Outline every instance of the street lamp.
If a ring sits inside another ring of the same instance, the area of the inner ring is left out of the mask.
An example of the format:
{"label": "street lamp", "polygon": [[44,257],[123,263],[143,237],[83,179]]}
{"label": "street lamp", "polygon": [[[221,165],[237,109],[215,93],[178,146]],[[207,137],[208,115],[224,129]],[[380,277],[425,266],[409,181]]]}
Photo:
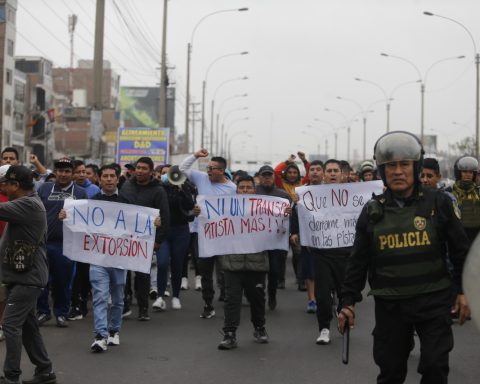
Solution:
{"label": "street lamp", "polygon": [[226,138],[224,138],[224,132],[225,122],[229,115],[230,115],[233,113],[241,111],[248,110],[248,107],[242,107],[240,108],[236,108],[231,110],[227,112],[223,118],[221,126],[221,132],[220,136],[221,142],[222,151],[224,150],[227,143],[226,140]]}
{"label": "street lamp", "polygon": [[468,28],[463,24],[456,20],[448,17],[436,14],[429,12],[424,12],[425,15],[430,16],[435,16],[452,22],[460,26],[466,31],[470,38],[472,42],[474,50],[475,57],[476,77],[476,102],[475,113],[476,119],[475,123],[476,129],[476,135],[475,154],[478,159],[479,155],[479,141],[480,127],[479,127],[480,101],[480,53],[478,52],[475,40],[472,34]]}
{"label": "street lamp", "polygon": [[194,27],[191,36],[189,43],[187,45],[187,68],[186,91],[186,96],[185,119],[185,139],[187,152],[189,152],[189,117],[190,109],[189,111],[190,101],[190,77],[191,57],[193,44],[195,33],[197,29],[202,22],[209,17],[222,13],[229,12],[237,12],[248,11],[248,8],[244,7],[242,8],[221,10],[210,13],[202,17],[197,23]]}
{"label": "street lamp", "polygon": [[[219,121],[220,114],[222,110],[222,109],[226,102],[232,100],[248,96],[248,94],[239,94],[230,97],[222,101],[218,110],[216,117],[216,134],[215,138],[216,138],[215,142],[216,144],[215,153],[218,153],[220,145],[221,145],[221,137],[219,134],[219,126],[220,128]],[[212,111],[213,109],[213,100],[212,98]]]}
{"label": "street lamp", "polygon": [[[387,93],[384,88],[377,83],[369,80],[367,80],[360,78],[355,78],[356,81],[362,82],[373,85],[374,86],[378,88],[383,94],[385,98],[386,106],[386,114],[387,120],[386,131],[389,132],[390,128],[390,109],[391,105],[390,103],[391,99],[388,97]],[[364,152],[364,159],[365,157],[365,150]]]}
{"label": "street lamp", "polygon": [[[369,109],[369,107],[366,111],[358,102],[352,99],[339,96],[337,96],[337,99],[347,101],[352,103],[356,105],[359,109],[362,116],[363,124],[363,159],[366,159],[366,136],[367,120],[367,114],[375,111]],[[387,111],[390,109],[387,106]],[[387,100],[387,105],[389,105],[388,101]],[[388,123],[387,125],[387,130],[388,128]],[[387,116],[388,116],[388,112],[387,112]]]}
{"label": "street lamp", "polygon": [[[211,127],[210,136],[213,137],[213,130],[214,124],[213,120],[214,118],[215,100],[218,92],[220,88],[221,88],[225,85],[231,82],[243,80],[247,80],[249,78],[246,76],[242,76],[244,77],[239,77],[226,80],[219,84],[215,90],[214,95],[211,101]],[[216,148],[215,152],[217,153],[218,151],[218,147],[219,143],[218,136],[219,132],[218,131],[219,126],[218,123],[218,117],[219,115],[217,113],[216,130]],[[244,97],[248,95],[246,94],[242,95],[237,95],[233,96],[233,98],[240,97]],[[212,143],[212,150],[213,152],[213,140]]]}
{"label": "street lamp", "polygon": [[[330,112],[334,112],[338,114],[343,117],[344,121],[347,125],[346,124],[347,132],[347,161],[350,162],[350,144],[351,128],[351,124],[353,121],[353,119],[348,119],[345,114],[339,111],[328,108],[324,108],[325,111]],[[337,141],[338,137],[337,136],[337,132],[335,132],[335,157],[337,157]],[[339,130],[338,128],[337,131]]]}
{"label": "street lamp", "polygon": [[301,133],[305,135],[309,135],[315,138],[317,142],[317,154],[320,155],[320,139],[317,135],[310,132],[305,131],[301,131]]}
{"label": "street lamp", "polygon": [[439,60],[433,63],[426,71],[424,76],[422,76],[421,72],[415,64],[411,61],[405,58],[398,56],[388,54],[384,53],[381,53],[381,56],[395,58],[405,62],[412,66],[416,71],[419,77],[421,86],[420,88],[421,94],[421,130],[420,135],[421,143],[424,144],[424,114],[425,96],[426,80],[429,72],[435,65],[445,61],[460,59],[466,58],[462,54],[462,56],[449,57]]}
{"label": "street lamp", "polygon": [[[218,57],[213,61],[210,64],[207,69],[204,80],[202,86],[202,104],[201,127],[201,147],[204,148],[205,116],[205,101],[206,85],[209,73],[213,65],[219,61],[225,58],[233,56],[242,55],[246,55],[248,54],[247,50],[242,52],[228,54]],[[213,134],[213,127],[211,127],[211,131]]]}
{"label": "street lamp", "polygon": [[245,118],[240,118],[236,119],[231,122],[230,123],[226,129],[224,123],[222,123],[222,134],[221,132],[222,138],[222,146],[221,151],[222,155],[226,156],[227,149],[226,147],[227,141],[227,137],[228,129],[235,124],[241,121],[244,121],[249,120],[249,117],[243,117]]}
{"label": "street lamp", "polygon": [[254,136],[246,134],[248,132],[245,130],[233,134],[229,139],[228,142],[228,154],[227,159],[228,157],[228,163],[231,164],[231,143],[234,138],[240,135],[245,135],[245,137],[251,138]]}

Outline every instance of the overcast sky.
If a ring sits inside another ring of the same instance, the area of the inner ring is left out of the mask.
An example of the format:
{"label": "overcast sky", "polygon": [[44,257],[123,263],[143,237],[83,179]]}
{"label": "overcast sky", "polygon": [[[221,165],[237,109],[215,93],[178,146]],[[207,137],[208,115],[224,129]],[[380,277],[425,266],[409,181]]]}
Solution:
{"label": "overcast sky", "polygon": [[[416,69],[404,61],[379,55],[384,52],[408,59],[417,66],[423,78],[432,64],[442,59],[464,55],[465,59],[448,60],[432,67],[426,79],[425,110],[425,134],[439,134],[438,143],[441,149],[475,132],[475,51],[470,37],[459,25],[440,18],[422,15],[425,10],[458,20],[470,30],[480,50],[480,2],[476,0],[217,0],[171,0],[168,4],[167,50],[171,80],[177,84],[176,127],[179,133],[184,131],[186,67],[187,45],[196,24],[203,16],[219,10],[249,7],[248,12],[227,12],[209,17],[201,23],[195,33],[192,58],[192,99],[197,102],[201,100],[201,83],[210,64],[220,56],[249,50],[249,55],[224,58],[213,65],[208,76],[207,91],[208,108],[206,115],[210,121],[210,101],[217,87],[217,106],[231,96],[248,93],[248,97],[229,100],[223,106],[220,121],[224,116],[231,136],[239,132],[234,143],[234,153],[239,159],[279,160],[298,150],[315,153],[319,143],[322,154],[328,138],[329,154],[333,156],[334,140],[333,129],[324,123],[315,123],[314,119],[326,120],[338,129],[338,158],[347,158],[347,138],[344,115],[349,119],[359,118],[352,125],[351,144],[352,154],[362,155],[362,126],[360,109],[354,102],[338,100],[337,96],[354,100],[366,112],[371,104],[385,98],[380,89],[368,83],[355,81],[356,76],[379,84],[388,95],[400,84],[419,79]],[[122,85],[154,86],[158,83],[162,24],[163,0],[107,0],[105,35],[105,57],[121,75]],[[95,0],[18,0],[16,55],[46,56],[57,66],[69,66],[68,14],[76,13],[79,19],[75,36],[75,59],[93,59]],[[394,93],[391,105],[390,129],[420,133],[420,84],[412,83],[401,87]],[[367,114],[367,156],[371,157],[375,141],[386,129],[386,106],[384,100],[370,107],[374,112]],[[131,34],[120,20],[116,4],[136,35]],[[218,88],[223,81],[248,75],[248,80],[230,82]],[[248,106],[246,111],[229,112]],[[326,112],[325,107],[338,112]]]}

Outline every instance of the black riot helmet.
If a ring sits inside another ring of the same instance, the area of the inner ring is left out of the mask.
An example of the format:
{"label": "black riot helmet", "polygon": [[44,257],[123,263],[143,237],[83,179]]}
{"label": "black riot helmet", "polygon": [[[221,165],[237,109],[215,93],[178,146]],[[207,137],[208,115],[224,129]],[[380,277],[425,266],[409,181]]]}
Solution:
{"label": "black riot helmet", "polygon": [[384,184],[386,184],[385,169],[385,164],[392,162],[403,161],[414,161],[414,180],[416,184],[420,184],[420,174],[423,161],[424,151],[423,147],[419,139],[414,135],[405,131],[392,131],[381,136],[377,141],[374,148],[374,158],[376,162],[378,171]]}
{"label": "black riot helmet", "polygon": [[475,180],[476,175],[478,171],[479,165],[478,160],[475,158],[471,156],[466,155],[457,159],[454,165],[454,175],[456,179],[457,180],[461,180],[461,171],[472,171],[473,173],[473,180]]}

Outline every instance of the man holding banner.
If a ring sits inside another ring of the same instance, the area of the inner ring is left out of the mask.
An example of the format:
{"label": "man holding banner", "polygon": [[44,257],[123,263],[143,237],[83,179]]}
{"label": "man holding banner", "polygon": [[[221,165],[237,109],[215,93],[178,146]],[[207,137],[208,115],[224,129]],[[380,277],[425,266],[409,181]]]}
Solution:
{"label": "man holding banner", "polygon": [[[375,297],[374,359],[380,370],[376,383],[403,383],[407,373],[407,361],[411,350],[414,331],[418,334],[420,342],[420,360],[418,371],[422,376],[421,383],[426,384],[447,383],[449,370],[448,361],[449,353],[453,347],[453,338],[450,315],[453,277],[454,288],[457,294],[456,306],[459,310],[459,323],[463,324],[469,315],[469,309],[463,294],[461,277],[465,255],[468,250],[468,241],[460,221],[460,216],[454,202],[442,191],[421,187],[420,176],[424,152],[420,140],[408,132],[398,131],[385,134],[377,141],[374,151],[379,174],[387,187],[386,191],[368,202],[363,208],[357,222],[355,240],[351,255],[348,260],[342,292],[342,308],[338,318],[339,331],[344,333],[346,320],[352,329],[355,321],[354,303],[361,301],[368,272],[370,290],[369,294]],[[453,265],[453,276],[449,274],[446,264],[446,250]]]}
{"label": "man holding banner", "polygon": [[[189,180],[197,187],[199,195],[231,195],[236,193],[236,187],[234,183],[225,176],[225,172],[227,164],[225,159],[221,157],[212,157],[207,166],[207,173],[191,169],[195,161],[200,158],[205,158],[209,156],[209,152],[205,149],[200,149],[183,161],[179,167],[182,172],[185,172]],[[213,305],[214,292],[213,283],[213,273],[216,260],[215,256],[221,252],[212,254],[208,257],[198,258],[198,266],[201,274],[202,292],[202,297],[204,301],[204,309],[200,316],[202,318],[209,319],[216,315]],[[196,221],[192,224],[191,231],[198,232],[198,222]]]}
{"label": "man holding banner", "polygon": [[[135,171],[135,176],[132,177],[123,185],[119,196],[120,202],[145,207],[152,208],[160,211],[162,226],[156,230],[155,241],[155,250],[158,250],[161,242],[165,239],[169,228],[170,220],[168,200],[166,193],[163,187],[153,176],[154,164],[150,157],[142,157],[137,160]],[[146,321],[150,320],[148,312],[149,300],[150,278],[150,273],[135,272],[135,286],[137,302],[139,308],[138,321]]]}
{"label": "man holding banner", "polygon": [[[222,267],[224,272],[225,284],[224,328],[223,326],[224,338],[217,347],[221,350],[229,350],[237,347],[236,334],[236,330],[239,325],[243,292],[250,304],[251,318],[254,328],[254,337],[256,342],[263,344],[268,342],[268,337],[265,327],[265,283],[266,275],[269,270],[269,257],[268,252],[262,250],[261,252],[242,254],[230,254],[221,256]],[[251,176],[248,175],[239,177],[237,184],[237,190],[238,194],[255,194],[255,188],[254,181]]]}

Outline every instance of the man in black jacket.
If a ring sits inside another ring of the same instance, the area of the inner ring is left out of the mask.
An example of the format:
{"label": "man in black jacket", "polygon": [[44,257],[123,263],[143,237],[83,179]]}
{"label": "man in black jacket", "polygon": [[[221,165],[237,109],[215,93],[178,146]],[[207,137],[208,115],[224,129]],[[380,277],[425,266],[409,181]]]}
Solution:
{"label": "man in black jacket", "polygon": [[[35,310],[37,299],[48,280],[48,269],[46,253],[46,243],[47,221],[45,208],[34,189],[33,177],[31,171],[22,166],[11,166],[0,182],[4,184],[4,190],[10,201],[0,204],[0,219],[9,223],[4,234],[0,249],[2,282],[7,285],[7,304],[4,314],[3,325],[6,341],[6,351],[4,367],[5,377],[0,377],[0,384],[18,384],[21,371],[20,367],[22,342],[32,363],[36,366],[34,379],[22,382],[30,384],[34,383],[56,383],[56,378],[52,368],[52,364],[47,354],[39,329],[35,314]],[[19,259],[13,258],[19,250],[19,246],[24,248],[24,253],[32,256],[31,263],[27,262],[28,257],[25,257],[25,265],[18,263]]]}
{"label": "man in black jacket", "polygon": [[[156,232],[155,246],[155,250],[159,249],[160,244],[166,237],[170,221],[168,199],[165,190],[153,176],[154,163],[150,157],[142,157],[137,160],[135,171],[135,176],[132,177],[122,186],[119,197],[120,202],[159,209],[162,225]],[[139,311],[138,320],[143,321],[151,320],[148,314],[150,279],[150,274],[136,272],[134,283]]]}

